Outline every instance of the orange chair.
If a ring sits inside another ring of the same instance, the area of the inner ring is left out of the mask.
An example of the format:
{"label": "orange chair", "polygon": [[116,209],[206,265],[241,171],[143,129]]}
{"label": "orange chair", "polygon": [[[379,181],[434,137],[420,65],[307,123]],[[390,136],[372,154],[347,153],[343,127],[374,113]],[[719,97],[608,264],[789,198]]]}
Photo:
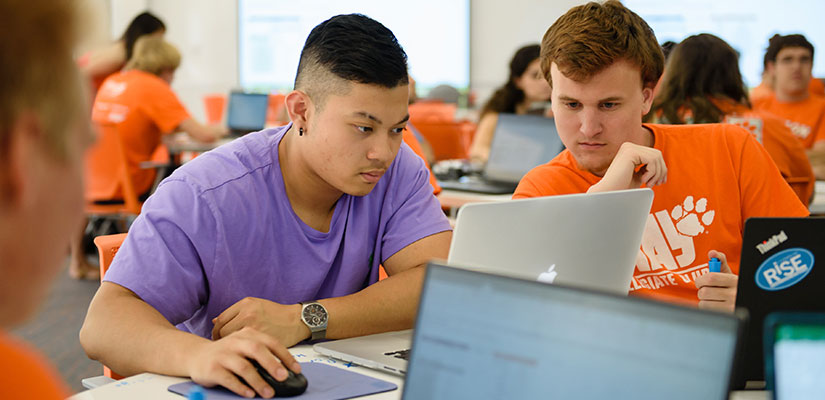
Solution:
{"label": "orange chair", "polygon": [[[110,266],[113,259],[119,249],[127,234],[123,233],[124,234],[119,234],[98,236],[94,238],[94,242],[97,247],[99,255],[101,280]],[[124,377],[114,372],[106,366],[103,366],[104,376],[118,380]]]}
{"label": "orange chair", "polygon": [[445,103],[438,101],[420,101],[409,106],[410,122],[416,126],[425,123],[437,123],[452,122],[455,120],[455,116],[457,109],[457,104]]}
{"label": "orange chair", "polygon": [[472,139],[472,135],[474,131],[473,124],[466,122],[440,121],[442,122],[425,122],[413,123],[416,129],[425,137],[432,147],[436,161],[451,159],[464,159],[468,158],[468,154]]}
{"label": "orange chair", "polygon": [[284,116],[285,103],[284,105],[285,98],[285,94],[275,93],[270,93],[268,97],[268,105],[266,121],[267,126],[279,126],[284,125],[290,122],[288,116]]}
{"label": "orange chair", "polygon": [[[86,228],[86,234],[92,237],[108,232],[113,224],[118,224],[120,230],[125,230],[141,211],[142,204],[134,187],[128,168],[125,149],[119,135],[115,134],[106,135],[101,133],[98,137],[98,142],[89,152],[96,152],[93,157],[87,157],[86,174],[86,180],[90,181],[97,171],[105,171],[117,168],[118,181],[123,197],[123,204],[98,204],[87,200],[84,211],[89,221]],[[140,166],[151,168],[169,165],[152,162],[150,166]],[[113,148],[118,151],[106,151]],[[162,175],[158,170],[158,178]],[[103,221],[98,225],[96,221]]]}
{"label": "orange chair", "polygon": [[227,99],[225,94],[210,94],[204,96],[203,100],[204,102],[206,118],[208,124],[216,125],[221,123],[222,120]]}

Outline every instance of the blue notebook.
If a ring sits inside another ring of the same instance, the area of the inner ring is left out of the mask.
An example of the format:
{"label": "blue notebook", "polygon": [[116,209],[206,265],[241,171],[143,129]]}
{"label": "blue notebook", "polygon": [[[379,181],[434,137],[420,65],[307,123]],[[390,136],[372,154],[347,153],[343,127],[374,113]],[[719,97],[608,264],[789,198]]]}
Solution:
{"label": "blue notebook", "polygon": [[[302,395],[291,398],[306,400],[331,400],[346,399],[395,390],[398,386],[392,383],[360,374],[323,363],[301,363],[302,372],[308,381],[308,388]],[[207,400],[234,400],[243,398],[222,387],[214,387],[212,388],[204,388]],[[196,384],[192,381],[171,385],[168,389],[169,391],[186,397],[191,389]]]}

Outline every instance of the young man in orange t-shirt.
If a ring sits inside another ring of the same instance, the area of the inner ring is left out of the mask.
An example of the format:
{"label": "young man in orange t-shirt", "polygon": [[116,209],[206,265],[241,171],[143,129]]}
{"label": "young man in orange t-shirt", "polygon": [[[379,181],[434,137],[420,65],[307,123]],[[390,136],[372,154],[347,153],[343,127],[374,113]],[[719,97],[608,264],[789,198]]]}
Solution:
{"label": "young man in orange t-shirt", "polygon": [[814,50],[813,45],[802,35],[795,34],[786,36],[776,35],[771,38],[765,58],[768,73],[774,77],[773,95],[754,100],[754,110],[766,111],[788,120],[787,124],[806,148],[817,179],[825,179],[825,97],[811,95],[809,88],[812,77],[812,66]]}
{"label": "young man in orange t-shirt", "polygon": [[[555,22],[545,34],[542,44],[542,70],[553,88],[552,105],[558,132],[567,149],[549,163],[536,168],[526,175],[515,192],[514,198],[626,189],[642,186],[652,187],[655,195],[630,289],[632,294],[697,305],[702,308],[732,310],[735,302],[738,267],[744,221],[751,216],[804,216],[809,213],[783,179],[767,153],[748,132],[737,126],[724,124],[675,126],[642,124],[642,116],[649,111],[653,98],[653,89],[663,69],[663,55],[652,30],[640,17],[615,0],[602,3],[591,3],[573,8]],[[709,257],[719,257],[722,262],[722,273],[706,273]]]}
{"label": "young man in orange t-shirt", "polygon": [[65,385],[46,362],[26,345],[6,335],[4,331],[31,316],[44,297],[65,259],[67,241],[80,222],[83,208],[82,184],[84,151],[92,139],[82,82],[72,56],[76,41],[76,2],[69,0],[5,0],[0,3],[0,26],[4,27],[0,40],[0,75],[6,78],[0,86],[0,399],[62,399],[69,396]]}

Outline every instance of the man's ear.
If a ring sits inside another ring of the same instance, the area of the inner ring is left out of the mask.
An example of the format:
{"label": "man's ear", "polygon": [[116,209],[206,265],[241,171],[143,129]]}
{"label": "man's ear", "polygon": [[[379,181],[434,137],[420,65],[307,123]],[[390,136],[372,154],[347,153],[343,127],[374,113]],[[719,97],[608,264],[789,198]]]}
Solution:
{"label": "man's ear", "polygon": [[646,85],[642,90],[643,99],[642,110],[642,115],[643,117],[648,114],[652,106],[652,103],[654,99],[654,85]]}
{"label": "man's ear", "polygon": [[40,167],[38,157],[42,157],[42,151],[41,146],[43,134],[42,125],[37,115],[32,111],[20,113],[9,128],[5,141],[4,148],[0,149],[0,194],[0,210],[18,206],[26,201],[30,184],[29,179],[33,174]]}
{"label": "man's ear", "polygon": [[296,125],[300,127],[306,128],[310,113],[313,108],[311,99],[306,93],[299,90],[294,90],[285,96],[285,107],[291,121]]}
{"label": "man's ear", "polygon": [[775,72],[775,67],[776,65],[774,61],[768,61],[765,66],[765,68],[768,73],[769,74],[773,75]]}

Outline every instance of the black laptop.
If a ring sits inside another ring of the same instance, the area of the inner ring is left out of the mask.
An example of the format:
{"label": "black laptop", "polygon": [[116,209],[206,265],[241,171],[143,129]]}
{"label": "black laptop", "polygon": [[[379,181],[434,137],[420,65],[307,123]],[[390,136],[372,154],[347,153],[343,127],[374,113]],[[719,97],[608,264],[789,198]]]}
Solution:
{"label": "black laptop", "polygon": [[248,93],[238,91],[234,91],[230,93],[228,106],[227,125],[231,135],[236,137],[262,130],[265,126],[268,107],[268,94]]}
{"label": "black laptop", "polygon": [[488,160],[480,174],[465,175],[456,180],[446,180],[437,182],[444,189],[466,191],[491,194],[502,194],[514,192],[521,178],[534,167],[548,162],[561,152],[564,147],[558,135],[553,118],[533,115],[500,114],[497,122]]}
{"label": "black laptop", "polygon": [[825,265],[816,263],[817,258],[825,259],[825,218],[751,218],[746,221],[740,265],[736,306],[747,308],[751,317],[745,332],[743,358],[736,375],[735,386],[743,389],[746,381],[764,381],[763,343],[763,327],[765,316],[773,312],[804,311],[825,311]]}

